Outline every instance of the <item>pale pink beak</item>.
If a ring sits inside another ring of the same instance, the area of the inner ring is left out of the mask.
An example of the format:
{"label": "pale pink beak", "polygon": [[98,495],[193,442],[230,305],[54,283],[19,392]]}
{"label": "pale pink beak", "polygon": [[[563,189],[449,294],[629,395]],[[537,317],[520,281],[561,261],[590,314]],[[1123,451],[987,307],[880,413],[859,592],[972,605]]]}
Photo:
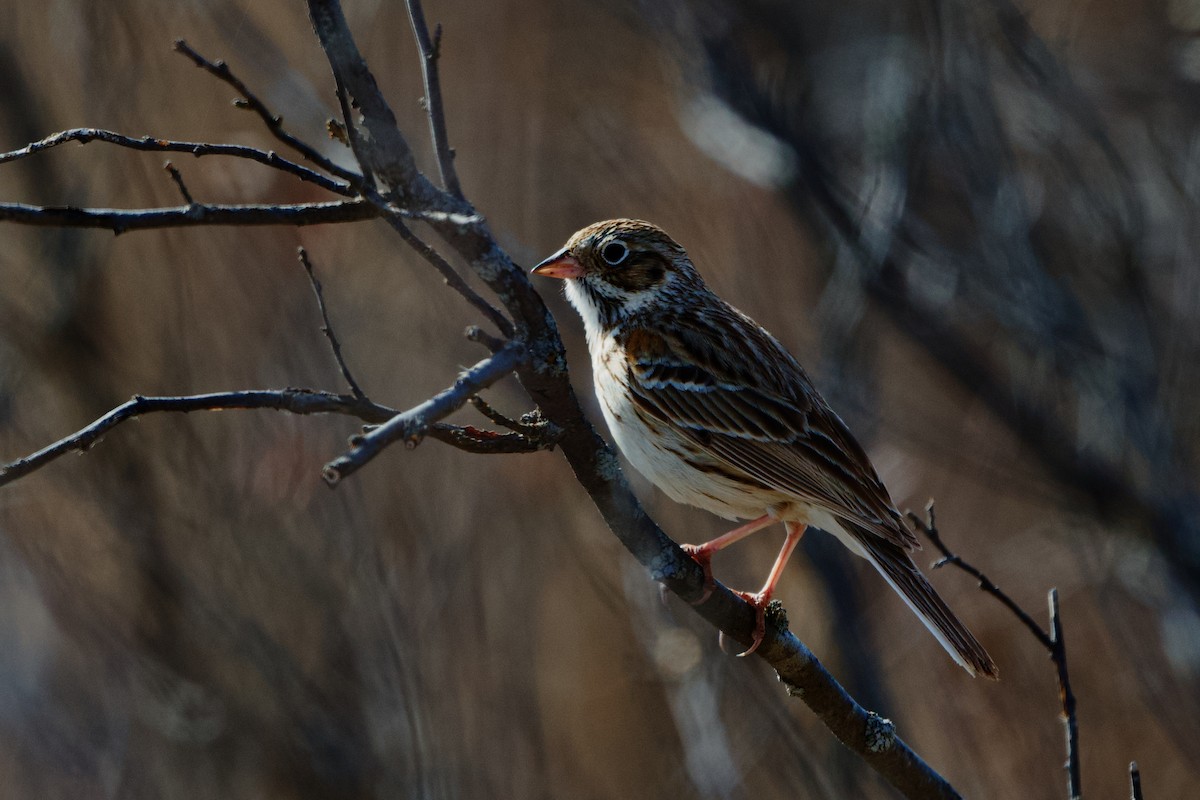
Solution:
{"label": "pale pink beak", "polygon": [[532,269],[530,274],[560,279],[576,279],[584,276],[585,270],[578,260],[564,248],[547,258]]}

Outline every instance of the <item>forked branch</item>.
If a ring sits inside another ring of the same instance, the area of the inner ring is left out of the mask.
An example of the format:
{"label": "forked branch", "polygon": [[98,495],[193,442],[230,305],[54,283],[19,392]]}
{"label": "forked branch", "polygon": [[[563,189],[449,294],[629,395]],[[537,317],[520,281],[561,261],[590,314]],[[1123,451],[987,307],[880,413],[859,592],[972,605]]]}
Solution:
{"label": "forked branch", "polygon": [[481,361],[461,374],[454,384],[422,403],[396,416],[368,433],[356,438],[351,449],[325,466],[323,476],[330,485],[334,485],[366,464],[392,443],[402,440],[408,448],[415,447],[426,434],[432,423],[439,421],[460,408],[476,393],[510,374],[528,357],[523,342],[514,341],[498,352]]}
{"label": "forked branch", "polygon": [[149,397],[137,395],[81,429],[38,451],[0,467],[0,486],[10,483],[31,473],[67,453],[87,451],[106,434],[124,422],[147,414],[168,412],[177,413],[239,409],[268,409],[304,415],[330,413],[347,414],[366,421],[383,422],[395,415],[396,411],[353,396],[302,389],[289,388],[278,390],[250,390],[183,396],[163,396]]}
{"label": "forked branch", "polygon": [[340,167],[312,146],[290,133],[284,128],[282,117],[272,112],[260,98],[250,90],[229,68],[223,61],[210,61],[191,48],[182,38],[174,43],[176,51],[184,55],[196,65],[230,86],[241,96],[234,105],[251,111],[257,115],[274,137],[326,172],[338,176],[352,186],[361,182],[361,176],[351,171]]}
{"label": "forked branch", "polygon": [[217,156],[236,157],[256,162],[287,173],[334,193],[348,197],[354,196],[349,183],[335,180],[280,156],[274,152],[242,145],[169,140],[151,136],[133,137],[100,128],[76,128],[59,132],[18,149],[0,154],[0,164],[21,159],[70,142],[87,143],[98,141],[140,151],[185,153],[196,157]]}
{"label": "forked branch", "polygon": [[1029,614],[978,569],[953,552],[946,546],[938,533],[933,502],[926,505],[927,520],[911,512],[907,514],[908,518],[943,556],[932,566],[935,570],[950,563],[976,578],[980,589],[996,598],[1013,613],[1047,651],[1055,666],[1061,709],[1066,733],[1068,800],[1077,800],[1081,795],[1081,777],[1076,700],[1071,688],[1057,592],[1056,588],[1049,589],[1048,596],[1050,631],[1043,630]]}

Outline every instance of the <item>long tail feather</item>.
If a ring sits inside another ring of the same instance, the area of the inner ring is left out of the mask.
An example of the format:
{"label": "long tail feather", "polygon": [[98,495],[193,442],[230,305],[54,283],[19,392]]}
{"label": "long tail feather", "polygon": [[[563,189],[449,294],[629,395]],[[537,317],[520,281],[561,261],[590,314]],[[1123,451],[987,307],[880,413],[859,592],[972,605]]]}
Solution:
{"label": "long tail feather", "polygon": [[[974,676],[980,674],[992,679],[998,679],[999,671],[994,661],[975,637],[947,606],[910,557],[902,548],[868,531],[849,530],[846,537],[854,539],[852,550],[867,558],[918,617],[956,662]],[[840,536],[847,545],[851,544]]]}

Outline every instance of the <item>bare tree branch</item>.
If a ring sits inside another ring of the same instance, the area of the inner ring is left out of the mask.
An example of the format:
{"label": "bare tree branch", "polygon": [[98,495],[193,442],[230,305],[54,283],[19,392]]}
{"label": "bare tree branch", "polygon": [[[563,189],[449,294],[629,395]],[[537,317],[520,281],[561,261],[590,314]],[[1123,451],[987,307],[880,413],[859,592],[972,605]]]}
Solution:
{"label": "bare tree branch", "polygon": [[[384,218],[407,244],[437,270],[442,276],[448,286],[456,291],[484,315],[507,337],[513,336],[515,332],[513,324],[504,316],[502,312],[475,292],[441,254],[414,233],[402,220],[395,216],[389,215]],[[368,190],[368,194],[377,200],[381,200],[372,190]]]}
{"label": "bare tree branch", "polygon": [[213,156],[229,156],[253,161],[293,175],[303,180],[317,185],[331,192],[349,197],[353,195],[349,183],[333,180],[310,169],[280,156],[273,151],[266,151],[243,145],[194,142],[169,140],[151,136],[133,137],[108,130],[96,128],[76,128],[59,132],[16,150],[0,153],[0,164],[21,159],[68,142],[78,142],[82,144],[99,141],[138,151],[187,153],[196,157]]}
{"label": "bare tree branch", "polygon": [[1048,596],[1050,625],[1050,632],[1045,631],[1019,605],[975,567],[948,549],[938,533],[933,501],[926,505],[927,521],[909,510],[907,516],[944,557],[933,564],[934,569],[950,564],[975,577],[981,590],[995,597],[1018,618],[1048,652],[1055,667],[1067,743],[1068,799],[1075,800],[1081,796],[1081,777],[1076,700],[1071,688],[1056,587],[1049,590]]}
{"label": "bare tree branch", "polygon": [[0,486],[10,483],[42,467],[65,454],[74,451],[85,451],[99,441],[102,436],[122,423],[148,413],[164,412],[187,413],[198,411],[241,409],[270,409],[299,414],[337,413],[353,416],[366,421],[383,422],[395,415],[396,411],[353,396],[303,389],[290,388],[278,390],[251,390],[184,396],[166,396],[148,397],[137,395],[78,431],[34,453],[6,464],[0,470]]}
{"label": "bare tree branch", "polygon": [[513,372],[527,356],[523,343],[514,341],[500,351],[486,358],[461,374],[453,385],[420,404],[394,417],[370,432],[356,439],[351,450],[326,465],[323,471],[324,478],[332,486],[362,467],[393,442],[404,440],[406,447],[415,447],[425,435],[430,425],[454,412],[468,401],[471,396]]}
{"label": "bare tree branch", "polygon": [[174,42],[175,50],[186,56],[197,66],[205,70],[230,86],[241,95],[241,101],[235,101],[235,105],[252,111],[260,117],[268,129],[276,138],[302,155],[308,160],[322,169],[345,180],[349,185],[355,185],[360,182],[362,176],[338,166],[310,145],[297,138],[284,129],[281,116],[275,114],[237,78],[223,61],[210,61],[191,48],[182,38]]}
{"label": "bare tree branch", "polygon": [[[135,396],[74,433],[38,451],[0,466],[0,486],[16,481],[49,464],[63,455],[74,451],[85,452],[98,443],[104,435],[125,422],[152,413],[189,413],[207,411],[268,409],[302,415],[319,414],[341,414],[376,424],[384,423],[400,414],[398,410],[374,403],[365,397],[299,388],[273,390],[246,390],[185,396]],[[536,435],[494,432],[473,427],[436,423],[427,428],[429,437],[474,454],[500,454],[527,453],[554,448],[555,432],[549,429],[538,431]]]}
{"label": "bare tree branch", "polygon": [[164,168],[168,173],[179,191],[185,202],[190,206],[195,204],[195,200],[188,189],[180,172],[169,160],[164,163]]}
{"label": "bare tree branch", "polygon": [[435,423],[428,431],[429,436],[469,453],[478,454],[511,454],[530,453],[553,448],[556,442],[555,438],[549,435],[533,438],[524,434],[510,432],[504,433],[477,428],[473,426],[458,426],[445,423]]}
{"label": "bare tree branch", "polygon": [[379,216],[378,208],[360,199],[330,202],[275,205],[247,205],[193,204],[185,206],[145,209],[82,208],[67,206],[35,206],[19,203],[0,203],[0,220],[35,226],[93,228],[107,229],[118,235],[129,231],[160,228],[225,225],[249,226],[268,225],[303,226],[364,220]]}
{"label": "bare tree branch", "polygon": [[460,200],[464,199],[454,164],[454,151],[449,145],[438,72],[438,60],[440,56],[441,26],[437,28],[436,41],[431,41],[420,0],[408,0],[407,4],[412,28],[420,51],[425,93],[424,102],[430,125],[430,132],[437,160],[443,188],[449,193]]}
{"label": "bare tree branch", "polygon": [[[232,206],[196,204],[175,170],[171,174],[189,205],[182,208],[128,210],[30,206],[23,204],[0,204],[0,220],[35,225],[108,228],[118,235],[129,230],[196,225],[257,225],[268,224],[301,225],[359,220],[378,216],[384,218],[414,250],[435,267],[447,283],[498,328],[507,338],[514,334],[514,326],[499,310],[480,296],[444,258],[409,229],[402,217],[451,226],[469,225],[481,220],[468,205],[460,204],[463,211],[408,209],[386,199],[355,173],[342,171],[367,202],[283,205]],[[213,145],[145,137],[137,139],[101,129],[81,128],[62,132],[0,156],[0,163],[34,154],[69,141],[87,142],[99,140],[135,149],[188,152],[198,155],[236,155],[284,168],[340,194],[354,196],[350,188],[272,154],[238,145]],[[304,144],[282,130],[280,117],[273,115],[223,62],[210,63],[180,40],[176,48],[211,73],[233,86],[276,134],[327,169],[332,166]],[[375,207],[373,214],[367,204]]]}
{"label": "bare tree branch", "polygon": [[523,414],[519,420],[509,418],[497,411],[480,396],[476,395],[469,398],[470,404],[480,413],[495,423],[523,437],[536,442],[546,442],[554,444],[561,440],[563,432],[559,427],[545,417],[539,409]]}
{"label": "bare tree branch", "polygon": [[520,432],[525,426],[521,423],[505,416],[497,411],[480,396],[476,395],[468,399],[471,405],[484,416],[493,422],[512,431]]}
{"label": "bare tree branch", "polygon": [[496,352],[506,344],[506,340],[491,335],[478,326],[469,326],[465,332],[465,336],[471,341],[481,344],[491,351]]}
{"label": "bare tree branch", "polygon": [[[382,217],[396,227],[400,217],[459,224],[465,219],[434,212],[428,214],[385,204],[381,206],[364,199],[292,204],[212,204],[194,203],[185,206],[131,209],[87,208],[68,206],[37,206],[21,203],[0,203],[0,221],[34,226],[92,228],[107,229],[118,235],[135,230],[204,226],[250,226],[271,225],[302,226],[359,221]],[[497,310],[480,297],[458,276],[456,281],[448,277],[446,283],[460,293],[494,322],[504,319]],[[511,332],[512,325],[505,320],[502,329]]]}
{"label": "bare tree branch", "polygon": [[1053,646],[1050,654],[1056,668],[1060,697],[1060,703],[1063,711],[1068,757],[1066,766],[1068,783],[1068,800],[1078,800],[1082,796],[1078,738],[1078,723],[1076,709],[1076,700],[1070,684],[1066,655],[1066,648],[1059,610],[1059,605],[1057,589],[1053,588],[1049,590],[1048,599],[1051,632],[1050,636]]}
{"label": "bare tree branch", "polygon": [[907,512],[907,517],[914,525],[935,547],[942,555],[941,559],[933,563],[932,568],[938,569],[948,564],[955,566],[977,579],[980,589],[996,598],[1012,612],[1048,652],[1053,650],[1054,646],[1049,634],[1022,608],[978,569],[948,549],[941,538],[937,528],[934,504],[931,500],[926,507],[927,521],[912,512]]}
{"label": "bare tree branch", "polygon": [[[394,114],[384,99],[351,34],[339,2],[310,3],[307,8],[315,29],[321,33],[325,53],[339,87],[362,115],[362,126],[367,133],[359,139],[355,152],[363,168],[383,181],[389,189],[396,191],[409,204],[439,210],[469,213],[465,205],[438,189],[418,170],[410,147],[397,126]],[[344,121],[354,143],[356,122],[348,116]]]}
{"label": "bare tree branch", "polygon": [[340,343],[330,321],[324,299],[322,285],[316,277],[306,250],[302,246],[298,250],[298,259],[305,270],[315,297],[323,323],[321,330],[328,340],[337,365],[344,379],[356,398],[365,400],[366,396],[353,376],[343,356]]}

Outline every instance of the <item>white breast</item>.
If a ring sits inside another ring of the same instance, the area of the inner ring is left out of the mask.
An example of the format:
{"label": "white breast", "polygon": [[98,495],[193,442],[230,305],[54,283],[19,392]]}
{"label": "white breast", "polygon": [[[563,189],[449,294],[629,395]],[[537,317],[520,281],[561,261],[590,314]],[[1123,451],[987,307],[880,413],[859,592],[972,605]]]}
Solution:
{"label": "white breast", "polygon": [[727,519],[756,518],[766,512],[776,498],[763,496],[762,491],[714,473],[694,467],[683,458],[685,453],[694,463],[715,464],[716,458],[699,451],[696,445],[669,427],[644,418],[635,407],[626,388],[627,364],[624,352],[612,336],[592,336],[589,330],[589,341],[596,394],[606,421],[617,446],[634,467],[675,501],[702,508]]}

